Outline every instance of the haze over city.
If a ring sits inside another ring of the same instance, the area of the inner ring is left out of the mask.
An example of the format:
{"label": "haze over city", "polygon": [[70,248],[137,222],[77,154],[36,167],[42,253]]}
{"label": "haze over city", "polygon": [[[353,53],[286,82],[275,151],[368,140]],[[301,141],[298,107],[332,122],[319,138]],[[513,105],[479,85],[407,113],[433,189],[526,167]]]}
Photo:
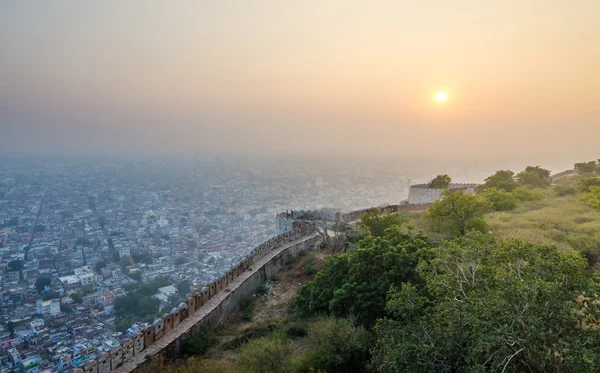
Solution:
{"label": "haze over city", "polygon": [[0,0],[0,373],[242,373],[553,372],[600,372],[600,0],[172,0],[54,0],[50,1]]}
{"label": "haze over city", "polygon": [[[0,150],[7,154],[193,155],[361,157],[498,158],[508,157],[558,160],[557,151],[567,155],[569,162],[594,156],[600,131],[600,25],[596,19],[600,6],[596,0],[503,1],[499,2],[429,0],[423,3],[403,1],[359,1],[337,0],[298,2],[276,1],[163,2],[141,1],[68,1],[37,2],[3,1],[0,7]],[[442,101],[434,99],[439,92],[446,96]]]}

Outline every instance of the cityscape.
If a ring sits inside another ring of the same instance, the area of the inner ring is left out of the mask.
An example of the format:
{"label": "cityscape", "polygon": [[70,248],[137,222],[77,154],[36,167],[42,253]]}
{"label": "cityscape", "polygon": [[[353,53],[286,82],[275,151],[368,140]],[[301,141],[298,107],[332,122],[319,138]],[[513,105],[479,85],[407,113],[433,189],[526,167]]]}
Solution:
{"label": "cityscape", "polygon": [[0,326],[2,372],[19,371],[31,372],[70,371],[139,332],[156,318],[176,307],[192,289],[208,284],[234,267],[257,245],[278,234],[275,218],[280,211],[323,209],[345,211],[383,204],[387,201],[398,202],[407,196],[409,179],[393,173],[379,173],[377,178],[367,170],[334,173],[298,163],[296,167],[286,170],[276,162],[257,163],[246,160],[213,160],[206,162],[170,163],[166,162],[109,160],[100,161],[72,160],[47,160],[39,158],[7,158],[0,168],[0,252],[2,256],[2,322]]}

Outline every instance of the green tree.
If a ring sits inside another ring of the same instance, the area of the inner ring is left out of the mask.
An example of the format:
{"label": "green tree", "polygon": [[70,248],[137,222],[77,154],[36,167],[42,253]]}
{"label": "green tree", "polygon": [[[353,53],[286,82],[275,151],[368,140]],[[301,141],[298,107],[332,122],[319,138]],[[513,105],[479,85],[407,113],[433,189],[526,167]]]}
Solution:
{"label": "green tree", "polygon": [[428,188],[437,189],[447,189],[452,181],[450,176],[446,174],[442,175],[438,175],[428,183]]}
{"label": "green tree", "polygon": [[97,262],[94,268],[96,272],[97,273],[101,273],[104,268],[106,267],[106,262],[104,261],[101,261]]}
{"label": "green tree", "polygon": [[480,186],[480,189],[485,190],[491,188],[493,188],[510,192],[517,188],[519,185],[517,181],[515,181],[515,175],[513,171],[507,170],[501,170],[485,179],[485,183]]}
{"label": "green tree", "polygon": [[36,279],[36,283],[35,284],[36,288],[40,293],[43,292],[46,286],[50,286],[52,282],[51,278],[45,277],[46,276],[41,276]]}
{"label": "green tree", "polygon": [[561,197],[569,195],[574,195],[577,193],[577,189],[573,188],[575,187],[560,185],[558,185],[553,189],[557,196]]}
{"label": "green tree", "polygon": [[122,256],[120,260],[122,268],[133,264],[132,258],[129,256]]}
{"label": "green tree", "polygon": [[313,324],[308,333],[307,339],[310,349],[301,359],[301,371],[308,371],[313,370],[313,371],[358,373],[367,371],[367,366],[370,360],[370,350],[373,342],[370,333],[363,326],[354,326],[348,319],[342,319],[330,318],[325,320],[319,321]]}
{"label": "green tree", "polygon": [[189,281],[185,280],[183,280],[178,283],[177,288],[180,297],[186,297],[187,294],[190,290],[190,285]]}
{"label": "green tree", "polygon": [[184,264],[188,261],[187,260],[185,256],[180,256],[176,258],[175,259],[174,263],[179,266]]}
{"label": "green tree", "polygon": [[44,293],[42,296],[42,300],[46,301],[48,300],[60,298],[60,294],[56,292],[47,292],[49,293]]}
{"label": "green tree", "polygon": [[561,254],[553,247],[530,244],[516,240],[502,241],[480,234],[473,234],[447,243],[433,250],[433,260],[419,264],[418,273],[426,280],[427,286],[421,289],[405,284],[392,294],[387,304],[388,317],[379,321],[375,329],[378,335],[373,362],[378,371],[385,373],[402,371],[471,372],[495,371],[516,372],[596,372],[600,366],[600,356],[596,352],[600,345],[600,340],[596,326],[600,290],[597,282],[589,277],[586,261],[577,253]]}
{"label": "green tree", "polygon": [[216,337],[214,333],[209,329],[203,327],[184,340],[184,351],[189,355],[203,355],[216,341]]}
{"label": "green tree", "polygon": [[24,262],[21,260],[13,260],[15,261],[10,261],[8,264],[8,268],[13,271],[20,271],[22,270],[24,266]]}
{"label": "green tree", "polygon": [[376,237],[381,237],[385,235],[385,230],[394,226],[399,226],[407,221],[407,217],[405,215],[398,213],[384,213],[379,209],[373,208],[368,210],[361,218],[359,225],[365,228],[366,234]]}
{"label": "green tree", "polygon": [[541,178],[546,179],[550,177],[551,173],[551,171],[547,169],[542,168],[539,166],[527,166],[524,171],[527,172],[534,172],[538,174]]}
{"label": "green tree", "polygon": [[532,190],[522,187],[518,188],[514,189],[511,193],[516,199],[522,202],[527,201],[536,201],[543,200],[547,195],[541,190]]}
{"label": "green tree", "polygon": [[140,281],[141,281],[142,277],[142,275],[141,271],[131,271],[129,277],[132,278],[133,280]]}
{"label": "green tree", "polygon": [[253,373],[285,373],[292,372],[294,368],[292,357],[294,347],[285,336],[278,334],[272,334],[267,336],[251,340],[243,346],[239,355],[238,365],[242,372]]}
{"label": "green tree", "polygon": [[450,191],[443,192],[444,198],[435,202],[427,209],[426,214],[427,219],[431,222],[432,230],[446,234],[450,236],[463,235],[472,230],[485,231],[487,226],[482,216],[491,209],[491,203],[484,198],[459,190],[454,192]]}
{"label": "green tree", "polygon": [[594,173],[596,169],[597,165],[595,161],[591,161],[587,162],[575,163],[575,168],[578,172],[580,175]]}
{"label": "green tree", "polygon": [[70,296],[73,301],[77,304],[82,303],[83,299],[81,294],[77,292],[75,292],[70,295]]}
{"label": "green tree", "polygon": [[549,179],[542,177],[539,173],[532,171],[523,171],[516,175],[517,180],[521,185],[525,185],[535,187],[544,187],[549,185]]}
{"label": "green tree", "polygon": [[589,192],[583,194],[579,199],[582,202],[595,209],[600,210],[600,186],[594,186],[590,187]]}
{"label": "green tree", "polygon": [[378,317],[385,315],[385,304],[388,291],[392,286],[399,286],[404,282],[418,283],[419,279],[415,272],[416,264],[427,256],[430,245],[426,237],[421,236],[413,237],[396,229],[389,229],[386,237],[377,237],[369,236],[359,242],[358,247],[343,254],[334,255],[326,261],[323,268],[312,280],[300,287],[295,302],[296,309],[302,314],[308,316],[321,313],[325,313],[339,317],[352,316],[360,325],[372,325]]}
{"label": "green tree", "polygon": [[600,186],[600,177],[590,176],[592,177],[584,177],[580,178],[577,182],[577,187],[579,191],[585,193],[589,192],[591,187],[596,186]]}
{"label": "green tree", "polygon": [[511,193],[493,188],[488,188],[483,194],[484,198],[486,198],[491,204],[491,208],[495,211],[506,211],[515,209],[518,201]]}

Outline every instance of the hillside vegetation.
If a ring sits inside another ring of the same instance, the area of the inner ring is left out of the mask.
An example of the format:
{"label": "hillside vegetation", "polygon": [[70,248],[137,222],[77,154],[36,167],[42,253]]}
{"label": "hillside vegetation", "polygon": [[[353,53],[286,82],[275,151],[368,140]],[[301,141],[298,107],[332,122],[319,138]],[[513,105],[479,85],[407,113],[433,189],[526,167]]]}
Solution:
{"label": "hillside vegetation", "polygon": [[596,266],[599,255],[600,206],[596,209],[596,193],[600,193],[600,179],[593,175],[598,170],[587,162],[585,175],[552,184],[547,170],[530,166],[519,174],[504,169],[489,177],[475,194],[445,191],[445,198],[436,202],[423,214],[411,220],[404,215],[384,214],[374,208],[364,215],[356,231],[341,237],[347,241],[342,252],[325,247],[323,251],[306,255],[272,279],[245,303],[237,314],[215,332],[204,331],[187,340],[186,350],[191,358],[175,364],[156,361],[146,370],[178,373],[197,372],[299,373],[322,372],[600,372],[600,280]]}

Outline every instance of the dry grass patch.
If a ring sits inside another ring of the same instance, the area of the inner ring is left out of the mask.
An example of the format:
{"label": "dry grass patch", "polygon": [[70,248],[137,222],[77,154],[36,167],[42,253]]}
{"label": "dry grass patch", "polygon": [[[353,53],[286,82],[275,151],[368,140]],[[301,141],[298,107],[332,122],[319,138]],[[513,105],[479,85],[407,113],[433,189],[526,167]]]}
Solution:
{"label": "dry grass patch", "polygon": [[491,232],[503,238],[516,238],[531,242],[542,244],[555,244],[560,251],[567,252],[574,250],[582,251],[591,249],[600,251],[600,213],[577,201],[576,196],[557,197],[550,193],[548,197],[542,201],[526,202],[520,204],[518,208],[512,211],[491,213],[485,216]]}

